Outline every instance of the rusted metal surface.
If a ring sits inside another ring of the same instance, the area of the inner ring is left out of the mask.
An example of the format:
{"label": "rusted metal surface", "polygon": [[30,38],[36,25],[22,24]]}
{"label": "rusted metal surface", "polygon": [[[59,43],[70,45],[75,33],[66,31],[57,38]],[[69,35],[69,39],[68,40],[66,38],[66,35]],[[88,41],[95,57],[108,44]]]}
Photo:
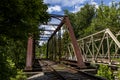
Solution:
{"label": "rusted metal surface", "polygon": [[[55,18],[60,20],[61,22],[56,29],[55,31],[54,29],[54,31],[51,36],[52,37],[49,37],[47,47],[47,51],[46,55],[47,59],[49,57],[48,50],[53,48],[54,47],[56,46],[49,46],[48,44],[50,44],[54,43],[54,45],[58,44],[56,42],[55,44],[52,40],[52,43],[49,43],[49,42],[63,26],[65,24],[68,29],[69,33],[73,46],[75,54],[77,58],[78,63],[80,67],[81,68],[85,68],[85,65],[82,58],[82,53],[81,53],[77,43],[77,41],[75,37],[74,32],[71,25],[68,17],[67,16],[55,15],[51,15],[51,17]],[[27,54],[26,63],[26,68],[24,69],[28,70],[32,70],[32,68],[33,62],[32,64],[33,60],[34,56],[35,58],[35,43],[31,35],[28,40]],[[59,46],[60,46],[59,50],[59,54],[61,54],[61,42],[58,43],[60,43]],[[58,34],[59,40],[60,42],[61,40],[61,33]],[[40,38],[40,40],[46,40],[46,38]],[[55,53],[57,52],[55,51],[51,51]],[[44,30],[47,31],[52,31],[50,30]],[[33,53],[34,51],[34,55]],[[51,57],[53,57],[52,55]]]}
{"label": "rusted metal surface", "polygon": [[62,26],[63,26],[64,22],[64,20],[62,21],[61,22],[56,29],[51,36],[48,41],[55,35],[57,31],[59,31]]}
{"label": "rusted metal surface", "polygon": [[52,14],[50,16],[59,20],[62,21],[64,17],[64,15],[60,15]]}
{"label": "rusted metal surface", "polygon": [[26,64],[25,70],[28,70],[26,71],[31,70],[32,70],[32,66],[33,54],[33,39],[31,35],[28,39],[27,51]]}
{"label": "rusted metal surface", "polygon": [[78,66],[79,64],[80,68],[85,68],[85,65],[83,61],[82,54],[80,50],[76,39],[74,33],[73,29],[70,23],[70,21],[68,17],[65,17],[65,23],[68,29],[69,33],[73,46],[74,50],[75,50],[75,54],[77,58]]}
{"label": "rusted metal surface", "polygon": [[79,47],[77,43],[77,41],[75,37],[74,32],[71,25],[68,17],[66,16],[65,15],[63,19],[57,28],[56,29],[51,36],[48,41],[49,42],[53,37],[61,28],[64,24],[67,26],[71,40],[72,41],[73,47],[75,51],[75,55],[77,56],[77,60],[80,67],[81,68],[85,68],[85,65],[82,58],[82,53],[80,51]]}

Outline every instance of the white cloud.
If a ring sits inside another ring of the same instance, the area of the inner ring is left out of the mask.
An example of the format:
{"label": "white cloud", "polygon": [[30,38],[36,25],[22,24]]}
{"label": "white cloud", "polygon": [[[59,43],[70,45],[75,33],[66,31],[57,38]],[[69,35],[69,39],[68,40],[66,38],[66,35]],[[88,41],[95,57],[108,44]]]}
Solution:
{"label": "white cloud", "polygon": [[44,0],[44,3],[50,4],[48,3],[54,4],[61,3],[61,0]]}
{"label": "white cloud", "polygon": [[[74,8],[75,9],[71,12],[75,13],[79,11],[80,11],[81,8],[85,6],[84,5],[80,6],[79,5],[75,5]],[[93,0],[91,0],[89,3],[89,4],[94,5],[95,5],[96,8],[98,8],[98,4]],[[82,0],[83,3],[85,0]]]}
{"label": "white cloud", "polygon": [[90,3],[88,4],[95,5],[96,8],[98,8],[98,3],[97,3],[93,0],[44,0],[45,3],[54,5],[56,6],[51,6],[48,8],[48,12],[51,13],[55,11],[58,12],[62,11],[61,8],[62,7],[74,7],[74,10],[73,11],[69,11],[75,13],[79,11],[83,6],[83,4],[81,7],[81,3],[82,4],[86,3],[86,1]]}
{"label": "white cloud", "polygon": [[108,2],[110,3],[107,5],[112,6],[112,2]]}
{"label": "white cloud", "polygon": [[58,4],[64,7],[70,7],[75,5],[84,3],[86,0],[44,0],[44,3],[51,4]]}
{"label": "white cloud", "polygon": [[52,6],[48,7],[48,10],[46,10],[50,13],[54,12],[54,11],[58,12],[62,11],[61,7],[58,5],[54,5],[56,6]]}
{"label": "white cloud", "polygon": [[[112,5],[113,3],[113,5],[118,4],[120,3],[116,1],[112,1],[107,4],[111,7]],[[117,10],[120,6],[118,5],[116,5]]]}
{"label": "white cloud", "polygon": [[75,13],[79,11],[80,11],[81,8],[84,7],[83,5],[81,6],[75,6],[73,11],[70,12]]}
{"label": "white cloud", "polygon": [[62,3],[63,6],[68,6],[69,7],[74,6],[79,4],[83,4],[86,0],[63,0]]}
{"label": "white cloud", "polygon": [[90,4],[92,5],[96,5],[95,6],[97,9],[99,7],[98,3],[97,3],[93,0],[91,0]]}

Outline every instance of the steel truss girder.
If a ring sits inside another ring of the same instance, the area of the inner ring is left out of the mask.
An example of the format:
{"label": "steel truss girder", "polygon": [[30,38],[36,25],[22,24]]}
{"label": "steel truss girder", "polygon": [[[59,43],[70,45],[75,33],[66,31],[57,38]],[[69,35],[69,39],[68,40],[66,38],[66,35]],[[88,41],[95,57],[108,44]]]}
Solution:
{"label": "steel truss girder", "polygon": [[[75,37],[74,32],[71,25],[68,17],[67,16],[55,15],[51,15],[51,17],[55,18],[61,21],[61,22],[51,36],[48,41],[47,48],[47,52],[46,56],[48,57],[49,55],[48,54],[48,50],[49,50],[52,49],[53,47],[54,46],[50,47],[50,49],[49,48],[49,44],[52,44],[49,42],[52,38],[57,32],[58,31],[59,31],[61,27],[65,24],[69,32],[69,33],[72,43],[74,50],[74,52],[76,56],[78,64],[80,67],[81,68],[85,68],[86,67],[83,61],[82,55],[78,45],[77,41]],[[34,61],[33,58],[35,54],[34,52],[34,48],[35,46],[34,45],[34,41],[32,37],[33,36],[29,36],[28,41],[27,52],[26,61],[26,65],[25,70],[30,71],[28,70],[32,70],[33,62]],[[50,31],[52,30],[48,30],[46,31]],[[56,45],[55,43],[54,45]]]}
{"label": "steel truss girder", "polygon": [[[77,60],[78,64],[80,67],[81,68],[85,68],[86,67],[83,61],[82,55],[78,45],[77,41],[75,37],[74,32],[71,25],[68,17],[66,16],[64,16],[63,20],[61,22],[51,36],[48,41],[49,44],[49,42],[53,37],[61,28],[64,24],[65,24],[68,30],[69,34],[70,37],[72,42],[71,42],[73,46],[74,50]],[[48,52],[47,50],[47,54],[48,56]]]}
{"label": "steel truss girder", "polygon": [[[118,55],[117,53],[119,49],[120,51],[120,43],[117,38],[119,35],[119,31],[118,34],[117,33],[115,37],[114,34],[108,29],[104,29],[106,30],[103,30],[94,34],[88,36],[80,39],[77,41],[80,43],[80,47],[83,53],[84,61],[93,61],[91,62],[103,61],[104,63],[105,59],[108,64],[112,64],[112,59],[115,58],[116,55]],[[114,54],[111,53],[111,49],[112,47],[112,53],[114,48]],[[96,37],[97,35],[97,39]],[[100,37],[101,35],[101,39]]]}

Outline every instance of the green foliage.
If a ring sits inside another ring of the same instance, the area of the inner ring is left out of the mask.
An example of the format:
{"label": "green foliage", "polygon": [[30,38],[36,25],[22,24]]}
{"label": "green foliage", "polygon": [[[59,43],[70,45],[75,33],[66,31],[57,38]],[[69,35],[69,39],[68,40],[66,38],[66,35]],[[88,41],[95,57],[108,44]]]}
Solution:
{"label": "green foliage", "polygon": [[81,10],[76,13],[70,13],[66,11],[65,10],[65,14],[69,16],[71,23],[73,27],[76,38],[79,38],[84,36],[85,32],[84,33],[85,29],[89,27],[93,18],[95,14],[95,7],[92,5],[86,4],[83,8],[79,9]]}
{"label": "green foliage", "polygon": [[97,8],[96,8],[92,5],[87,4],[76,13],[71,13],[66,10],[65,9],[65,14],[69,16],[71,23],[73,27],[76,38],[85,37],[83,36],[89,35],[98,31],[102,30],[106,28],[110,28],[114,33],[118,32],[118,31],[120,27],[120,2],[112,2],[112,5],[110,6],[104,5],[102,1],[102,4]]}
{"label": "green foliage", "polygon": [[36,57],[39,58],[46,58],[46,54],[47,50],[46,52],[47,47],[47,43],[43,43],[42,45],[37,45],[36,48]]}
{"label": "green foliage", "polygon": [[62,42],[63,53],[67,53],[66,50],[67,52],[69,41],[70,43],[70,39],[68,31],[66,30],[63,35]]}
{"label": "green foliage", "polygon": [[[39,28],[39,25],[44,22],[48,21],[49,16],[47,12],[46,13],[47,7],[48,6],[43,3],[43,0],[4,0],[0,2],[0,80],[10,80],[10,77],[15,77],[15,76],[17,73],[17,69],[23,69],[25,65],[26,51],[27,45],[28,33],[31,33],[36,36],[33,37],[38,40],[40,32]],[[19,77],[18,75],[15,80]],[[21,80],[20,78],[19,80]]]}
{"label": "green foliage", "polygon": [[14,78],[12,77],[11,76],[10,80],[26,80],[27,78],[27,77],[22,70],[17,70],[17,74]]}
{"label": "green foliage", "polygon": [[[0,75],[0,79],[7,80],[9,80],[9,77],[14,76],[16,74],[16,70],[15,65],[12,61],[13,60],[11,60],[6,57],[7,56],[2,53],[0,56],[1,57],[0,60],[0,70],[1,74]],[[0,47],[0,49],[1,49],[1,48]]]}
{"label": "green foliage", "polygon": [[10,37],[17,39],[17,38],[21,39],[26,38],[27,34],[29,33],[38,34],[38,25],[43,22],[47,21],[49,16],[46,11],[47,10],[47,6],[43,4],[42,0],[5,0],[1,2],[0,3],[0,34],[4,34]]}
{"label": "green foliage", "polygon": [[117,74],[118,79],[120,80],[120,69]]}
{"label": "green foliage", "polygon": [[26,54],[23,53],[26,53],[26,47],[27,45],[23,39],[23,41],[21,40],[22,41],[18,40],[16,41],[12,39],[7,40],[7,42],[8,42],[6,46],[7,50],[6,48],[7,52],[6,50],[6,55],[8,55],[10,60],[11,58],[12,60],[15,64],[16,68],[23,69],[25,64],[24,65],[25,61]]}
{"label": "green foliage", "polygon": [[120,17],[119,19],[120,11],[120,4],[112,3],[112,6],[108,6],[104,5],[105,4],[100,5],[98,9],[96,9],[96,14],[94,18],[93,17],[91,25],[87,28],[85,32],[87,35],[98,31],[102,30],[106,28],[110,28],[113,32],[118,32],[118,31],[120,27]]}
{"label": "green foliage", "polygon": [[106,65],[102,65],[102,63],[99,67],[99,68],[97,72],[97,76],[100,76],[105,78],[109,80],[113,80],[112,70]]}

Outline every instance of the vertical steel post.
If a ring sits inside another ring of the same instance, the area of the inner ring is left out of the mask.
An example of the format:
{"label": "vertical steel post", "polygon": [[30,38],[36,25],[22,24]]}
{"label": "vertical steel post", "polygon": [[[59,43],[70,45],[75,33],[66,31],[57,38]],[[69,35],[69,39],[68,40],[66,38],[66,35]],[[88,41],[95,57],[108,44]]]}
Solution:
{"label": "vertical steel post", "polygon": [[33,54],[33,40],[32,36],[29,36],[28,40],[27,51],[26,64],[25,70],[32,70],[32,66]]}
{"label": "vertical steel post", "polygon": [[51,44],[52,48],[52,59],[53,61],[55,56],[54,51],[55,48],[54,43],[54,37],[53,35],[52,42],[52,46]]}
{"label": "vertical steel post", "polygon": [[35,60],[35,53],[36,45],[36,41],[37,40],[33,39],[33,60]]}
{"label": "vertical steel post", "polygon": [[91,38],[92,42],[91,40],[92,46],[92,51],[93,57],[92,55],[92,60],[95,64],[95,55],[94,51],[95,53],[94,48],[94,39],[92,35]]}
{"label": "vertical steel post", "polygon": [[61,48],[61,27],[60,30],[58,32],[58,41],[59,53],[59,61],[61,57],[61,51],[62,53]]}
{"label": "vertical steel post", "polygon": [[75,56],[76,54],[78,64],[80,67],[81,68],[85,68],[86,67],[84,62],[83,61],[82,54],[79,48],[77,41],[75,37],[74,32],[70,23],[70,21],[68,17],[65,17],[65,23],[68,29],[71,40],[75,51]]}
{"label": "vertical steel post", "polygon": [[111,64],[111,60],[110,51],[109,39],[108,34],[106,34],[107,36],[107,46],[108,50],[107,51],[109,64]]}
{"label": "vertical steel post", "polygon": [[49,46],[49,40],[47,43],[47,48],[46,57],[48,60],[48,56]]}

